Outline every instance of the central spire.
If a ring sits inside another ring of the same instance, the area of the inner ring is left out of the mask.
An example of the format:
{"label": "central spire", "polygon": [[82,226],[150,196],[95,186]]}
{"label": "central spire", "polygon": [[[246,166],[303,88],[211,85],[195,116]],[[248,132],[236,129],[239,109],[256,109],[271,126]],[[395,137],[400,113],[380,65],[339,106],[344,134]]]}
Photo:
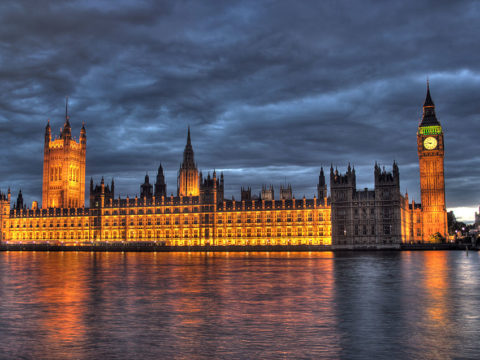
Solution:
{"label": "central spire", "polygon": [[177,180],[177,195],[182,196],[199,196],[199,174],[196,165],[195,165],[193,148],[191,142],[190,127],[188,127],[187,140],[183,156],[183,161],[180,167]]}
{"label": "central spire", "polygon": [[193,148],[191,142],[190,127],[188,127],[187,142],[184,151],[183,158],[183,162],[181,166],[184,169],[194,169],[196,168],[194,160],[194,153]]}

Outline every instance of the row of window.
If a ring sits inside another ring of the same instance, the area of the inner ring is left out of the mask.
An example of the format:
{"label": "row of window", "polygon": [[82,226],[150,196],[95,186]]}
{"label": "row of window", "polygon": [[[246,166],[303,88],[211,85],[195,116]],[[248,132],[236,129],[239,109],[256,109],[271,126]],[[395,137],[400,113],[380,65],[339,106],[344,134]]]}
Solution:
{"label": "row of window", "polygon": [[[321,237],[330,235],[326,229],[319,229],[315,231],[311,228],[305,230],[301,228],[295,229],[289,228],[285,231],[281,229],[274,231],[270,229],[252,229],[239,229],[235,230],[229,229],[225,231],[219,228],[216,232],[216,236],[221,237],[260,237],[305,236],[317,236]],[[71,232],[13,232],[11,236],[11,240],[30,240],[60,239],[86,239],[90,236],[88,231],[73,231]],[[200,233],[198,228],[193,230],[186,230],[182,231],[178,230],[152,231],[129,231],[129,238],[151,238],[155,237],[162,238],[189,238],[191,237],[198,238]],[[107,239],[125,238],[125,231],[105,231],[103,237]],[[204,236],[208,237],[209,231],[207,228],[204,233]],[[93,237],[97,238],[97,233],[93,232]]]}
{"label": "row of window", "polygon": [[[314,221],[314,214],[313,212],[303,213],[289,213],[277,214],[260,213],[256,214],[252,213],[234,214],[217,214],[217,224],[248,223],[272,223],[275,219],[277,223],[284,222],[293,222]],[[201,215],[179,216],[172,217],[168,216],[158,218],[136,219],[129,219],[130,226],[148,224],[146,225],[195,224],[201,221],[209,224],[213,214],[199,214]],[[48,222],[45,221],[32,219],[31,221],[16,221],[11,223],[10,228],[29,227],[72,227],[77,226],[81,227],[82,223],[78,217],[78,224],[75,220],[70,222],[68,217],[55,221],[53,219]],[[114,226],[118,226],[119,223],[122,227],[126,225],[126,219],[111,219],[106,215],[104,223],[105,226],[110,226],[111,221]],[[315,217],[319,222],[328,221],[328,214],[320,212]],[[100,225],[100,218],[93,217],[93,225],[96,226]],[[88,226],[89,218],[82,217],[86,220],[84,225]],[[3,227],[7,227],[6,222]],[[72,199],[72,203],[76,202]]]}
{"label": "row of window", "polygon": [[[376,226],[377,225],[366,226],[368,225],[361,225],[355,224],[354,227],[354,232],[353,230],[355,236],[364,235],[377,235]],[[349,237],[347,236],[352,236],[348,232],[344,224],[337,227],[337,235]],[[383,225],[383,235],[389,235],[393,234],[392,225]]]}
{"label": "row of window", "polygon": [[[131,238],[127,241],[136,241],[155,240],[159,244],[169,246],[192,246],[217,245],[223,246],[232,245],[242,246],[251,245],[327,245],[331,245],[331,239],[327,238],[319,239],[310,239],[306,238],[302,239],[228,239],[192,240],[176,239],[172,240],[164,239],[152,239],[139,237],[137,238]],[[82,238],[80,237],[76,238],[71,236],[66,235],[64,236],[58,236],[47,238],[46,237],[37,239],[23,238],[14,239],[13,241],[25,241],[29,242],[42,241],[42,242],[67,243],[89,243],[92,241],[97,241],[100,239],[90,239],[87,237]],[[101,239],[103,240],[115,242],[116,241],[122,241],[122,239],[113,238],[111,239]]]}
{"label": "row of window", "polygon": [[[311,212],[306,215],[306,217],[304,213],[298,213],[297,216],[293,216],[291,213],[283,214],[277,214],[274,216],[275,214],[241,214],[237,215],[233,214],[228,215],[224,214],[217,214],[217,219],[218,223],[251,222],[255,221],[259,224],[263,220],[266,222],[272,222],[275,218],[277,222],[285,221],[290,222],[295,219],[298,221],[313,221],[314,217]],[[326,217],[325,217],[323,213],[319,213],[317,217],[318,221],[324,221]],[[200,216],[204,216],[204,219],[208,219],[209,215],[211,216],[211,214],[203,214]],[[179,216],[175,216],[175,221],[179,221]],[[115,211],[112,215],[117,215]],[[170,218],[167,214],[167,222],[169,218]],[[198,214],[194,218],[198,218]],[[109,215],[107,212],[105,215]],[[185,219],[187,215],[183,217]]]}
{"label": "row of window", "polygon": [[[21,223],[10,224],[10,228],[20,228],[20,227],[24,228],[28,227],[31,228],[36,227],[34,228],[45,227],[76,227],[74,226],[82,227],[82,223],[78,223],[78,224],[73,222],[69,224],[65,223],[61,224],[62,223],[52,223],[54,222],[46,223],[39,223],[41,222],[34,223],[30,222],[28,223],[24,223],[20,226]],[[86,222],[84,226],[88,226],[88,222]],[[6,221],[3,226],[6,227]]]}

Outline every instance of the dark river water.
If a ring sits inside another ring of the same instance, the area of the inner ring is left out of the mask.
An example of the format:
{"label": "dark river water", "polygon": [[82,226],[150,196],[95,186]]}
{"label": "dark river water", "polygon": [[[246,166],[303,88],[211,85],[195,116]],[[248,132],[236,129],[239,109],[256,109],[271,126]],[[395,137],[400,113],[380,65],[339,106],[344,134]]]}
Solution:
{"label": "dark river water", "polygon": [[5,359],[252,359],[336,359],[480,359],[480,306],[479,253],[455,251],[423,252],[271,253],[151,253],[0,252],[0,358]]}

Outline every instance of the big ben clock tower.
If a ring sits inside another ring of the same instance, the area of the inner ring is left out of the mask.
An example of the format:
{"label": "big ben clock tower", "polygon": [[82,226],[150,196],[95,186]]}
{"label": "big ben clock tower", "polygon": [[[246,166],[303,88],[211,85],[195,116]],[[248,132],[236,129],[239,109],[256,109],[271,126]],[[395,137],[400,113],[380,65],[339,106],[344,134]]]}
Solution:
{"label": "big ben clock tower", "polygon": [[423,230],[422,234],[424,242],[431,242],[435,241],[434,235],[438,233],[443,237],[447,237],[447,216],[445,204],[444,156],[444,140],[442,127],[436,117],[435,111],[435,107],[430,94],[429,85],[427,82],[427,93],[423,109],[423,116],[417,132],[417,144],[419,160],[422,215]]}

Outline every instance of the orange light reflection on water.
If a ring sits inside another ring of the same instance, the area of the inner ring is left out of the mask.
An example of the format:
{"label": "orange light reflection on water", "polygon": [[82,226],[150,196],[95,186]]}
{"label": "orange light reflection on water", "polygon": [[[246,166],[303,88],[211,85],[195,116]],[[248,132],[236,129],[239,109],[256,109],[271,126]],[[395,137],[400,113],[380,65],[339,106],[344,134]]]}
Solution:
{"label": "orange light reflection on water", "polygon": [[426,358],[443,358],[445,353],[450,353],[455,345],[451,340],[453,334],[452,331],[456,326],[451,321],[453,310],[449,301],[450,297],[450,289],[451,283],[450,276],[451,269],[449,269],[448,257],[449,253],[445,251],[431,251],[424,254],[422,286],[425,292],[425,296],[422,304],[418,304],[419,309],[423,309],[423,318],[421,322],[421,337],[425,339],[424,350],[424,354]]}

